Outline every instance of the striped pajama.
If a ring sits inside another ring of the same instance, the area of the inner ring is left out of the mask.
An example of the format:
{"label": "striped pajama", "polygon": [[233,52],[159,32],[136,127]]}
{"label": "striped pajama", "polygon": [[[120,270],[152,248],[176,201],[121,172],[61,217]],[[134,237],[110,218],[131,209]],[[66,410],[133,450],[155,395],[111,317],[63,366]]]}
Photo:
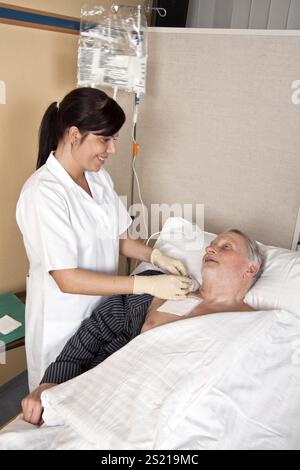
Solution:
{"label": "striped pajama", "polygon": [[[47,369],[42,379],[41,383],[62,383],[73,378],[94,367],[99,364],[116,351],[123,347],[136,336],[139,334],[144,322],[147,311],[153,298],[152,296],[147,294],[141,295],[130,295],[116,295],[108,298],[96,307],[89,318],[83,321],[76,333],[71,337],[57,358]],[[148,270],[138,275],[148,276],[162,274],[157,271]]]}

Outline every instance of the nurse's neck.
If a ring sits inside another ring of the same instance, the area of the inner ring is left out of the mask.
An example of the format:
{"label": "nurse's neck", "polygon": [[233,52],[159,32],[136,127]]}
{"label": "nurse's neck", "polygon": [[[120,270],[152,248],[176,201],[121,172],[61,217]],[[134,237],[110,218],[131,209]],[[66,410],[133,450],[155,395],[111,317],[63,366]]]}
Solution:
{"label": "nurse's neck", "polygon": [[54,153],[55,157],[74,181],[78,184],[85,180],[85,171],[74,159],[71,152],[71,145],[68,143],[61,142]]}

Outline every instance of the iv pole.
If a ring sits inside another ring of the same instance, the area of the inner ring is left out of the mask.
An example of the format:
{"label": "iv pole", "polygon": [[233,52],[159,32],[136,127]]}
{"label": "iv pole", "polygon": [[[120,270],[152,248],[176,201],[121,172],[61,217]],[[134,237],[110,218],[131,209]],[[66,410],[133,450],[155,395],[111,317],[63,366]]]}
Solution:
{"label": "iv pole", "polygon": [[[137,92],[135,95],[135,104],[132,135],[133,143],[132,168],[131,193],[131,199],[130,203],[132,208],[134,197],[134,183],[136,177],[138,191],[140,200],[143,207],[143,202],[138,178],[135,166],[136,159],[138,158],[139,150],[139,146],[137,142],[137,127],[138,113],[140,102],[140,96]],[[153,0],[149,0],[147,7],[143,5],[131,5],[112,3],[111,9],[113,13],[117,14],[120,8],[138,9],[140,18],[142,8],[145,8],[146,12],[156,11],[160,17],[164,17],[168,14],[165,8],[152,7],[153,3]],[[130,261],[128,258],[127,263],[127,270],[129,275],[130,269]],[[144,212],[143,213],[144,224],[147,231],[147,225]]]}

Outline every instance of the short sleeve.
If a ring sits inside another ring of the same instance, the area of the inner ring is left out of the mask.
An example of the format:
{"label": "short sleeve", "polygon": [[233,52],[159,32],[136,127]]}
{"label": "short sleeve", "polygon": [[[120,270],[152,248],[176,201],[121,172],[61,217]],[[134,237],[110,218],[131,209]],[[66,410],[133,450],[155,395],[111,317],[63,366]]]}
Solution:
{"label": "short sleeve", "polygon": [[28,250],[35,253],[34,259],[40,259],[44,269],[48,272],[52,270],[78,268],[78,248],[76,240],[76,235],[72,226],[67,203],[63,195],[48,187],[36,187],[25,192],[18,204],[17,213],[17,217],[18,223],[23,234],[25,245]]}

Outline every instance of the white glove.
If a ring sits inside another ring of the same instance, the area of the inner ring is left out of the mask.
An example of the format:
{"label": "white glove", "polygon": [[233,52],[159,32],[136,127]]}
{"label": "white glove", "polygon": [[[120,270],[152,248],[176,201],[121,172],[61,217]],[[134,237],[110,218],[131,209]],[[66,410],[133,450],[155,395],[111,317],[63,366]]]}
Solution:
{"label": "white glove", "polygon": [[171,273],[172,274],[178,275],[179,274],[183,276],[187,276],[187,272],[185,267],[183,263],[179,260],[165,255],[159,250],[155,248],[152,252],[151,257],[151,263],[156,266],[165,271],[167,271]]}
{"label": "white glove", "polygon": [[185,299],[191,285],[191,279],[182,276],[170,275],[155,275],[153,276],[134,276],[134,285],[133,294],[144,294],[146,293],[158,298],[168,300],[181,300]]}

